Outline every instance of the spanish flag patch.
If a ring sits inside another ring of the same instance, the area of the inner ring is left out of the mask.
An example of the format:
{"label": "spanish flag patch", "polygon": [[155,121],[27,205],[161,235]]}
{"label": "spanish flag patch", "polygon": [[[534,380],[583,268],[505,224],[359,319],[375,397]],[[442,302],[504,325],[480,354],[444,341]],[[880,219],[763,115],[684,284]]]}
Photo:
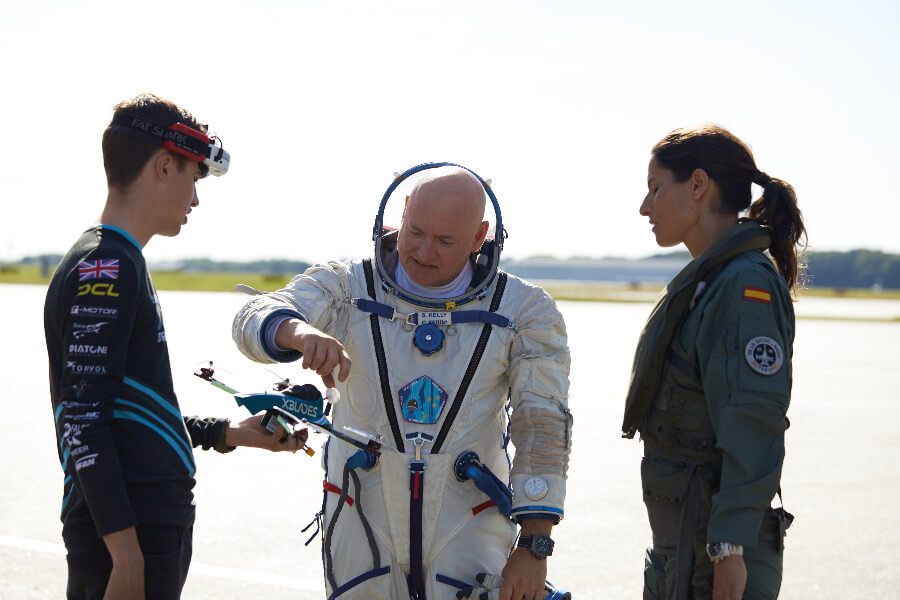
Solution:
{"label": "spanish flag patch", "polygon": [[744,299],[765,303],[770,303],[771,299],[771,295],[769,291],[765,289],[748,286],[744,288]]}

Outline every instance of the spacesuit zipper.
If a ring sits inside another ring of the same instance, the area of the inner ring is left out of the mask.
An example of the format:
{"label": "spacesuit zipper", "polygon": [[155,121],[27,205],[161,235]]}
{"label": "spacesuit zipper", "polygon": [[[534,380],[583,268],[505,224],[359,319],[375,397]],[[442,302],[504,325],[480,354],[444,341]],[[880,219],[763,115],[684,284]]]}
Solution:
{"label": "spacesuit zipper", "polygon": [[424,482],[426,463],[422,456],[422,451],[424,444],[433,442],[433,437],[428,434],[416,432],[405,435],[408,440],[412,441],[415,449],[414,458],[409,462],[410,478],[410,548],[409,552],[410,562],[409,582],[417,600],[425,600],[425,582],[423,558],[423,525],[422,518],[424,498]]}

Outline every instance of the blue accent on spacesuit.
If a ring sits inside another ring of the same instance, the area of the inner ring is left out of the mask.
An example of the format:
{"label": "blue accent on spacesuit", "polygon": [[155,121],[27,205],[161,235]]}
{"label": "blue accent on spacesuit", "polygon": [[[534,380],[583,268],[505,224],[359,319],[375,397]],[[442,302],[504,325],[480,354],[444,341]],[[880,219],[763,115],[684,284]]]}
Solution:
{"label": "blue accent on spacesuit", "polygon": [[497,222],[496,226],[498,245],[498,250],[502,250],[503,242],[505,236],[505,232],[502,226],[502,219],[498,201],[490,186],[476,173],[470,169],[458,164],[449,162],[437,162],[435,163],[425,163],[412,167],[396,177],[383,196],[376,218],[376,224],[373,230],[373,241],[377,239],[382,233],[383,218],[385,208],[388,201],[393,192],[405,179],[418,172],[433,168],[437,168],[447,166],[453,166],[461,168],[472,174],[485,188],[485,190],[491,201],[496,214]]}
{"label": "blue accent on spacesuit", "polygon": [[443,346],[444,334],[436,325],[428,323],[416,328],[414,336],[414,344],[424,356],[429,356],[440,350]]}
{"label": "blue accent on spacesuit", "polygon": [[[470,594],[472,589],[480,589],[479,584],[472,584],[441,574],[436,574],[435,580],[439,583],[442,583],[460,590],[470,590]],[[545,586],[544,590],[548,595],[541,600],[571,600],[571,594],[561,589],[556,588],[551,582],[545,580]],[[467,598],[471,596],[465,596]]]}
{"label": "blue accent on spacesuit", "polygon": [[395,316],[395,311],[394,307],[375,301],[362,298],[357,298],[352,301],[357,308],[366,312],[372,313],[386,319],[393,320]]}
{"label": "blue accent on spacesuit", "polygon": [[561,589],[557,588],[549,581],[545,581],[545,585],[551,589],[547,590],[545,586],[545,591],[549,591],[548,596],[543,600],[571,600],[571,593]]}
{"label": "blue accent on spacesuit", "polygon": [[459,589],[463,589],[471,587],[477,587],[477,584],[472,584],[461,581],[451,577],[440,574],[436,574],[435,578],[438,583],[442,583]]}
{"label": "blue accent on spacesuit", "polygon": [[504,516],[510,516],[512,509],[512,493],[509,487],[505,484],[485,465],[481,463],[477,454],[472,451],[465,451],[457,457],[454,467],[455,475],[459,481],[472,480],[476,487],[490,498]]}
{"label": "blue accent on spacesuit", "polygon": [[294,317],[306,322],[306,318],[298,312],[285,309],[281,309],[269,314],[264,320],[260,329],[260,344],[268,356],[273,360],[279,362],[292,362],[303,356],[300,352],[295,350],[281,351],[271,348],[267,341],[269,324],[276,318],[284,316]]}
{"label": "blue accent on spacesuit", "polygon": [[[450,324],[475,323],[485,323],[506,328],[514,328],[514,322],[502,315],[493,312],[481,310],[457,310],[449,312]],[[359,310],[377,315],[388,320],[393,320],[399,317],[411,325],[418,325],[420,320],[420,313],[414,312],[407,315],[400,313],[392,306],[379,302],[362,298],[356,298],[351,301]],[[439,307],[444,308],[443,303]]]}
{"label": "blue accent on spacesuit", "polygon": [[365,470],[369,470],[375,466],[377,462],[377,456],[371,452],[363,450],[358,450],[347,460],[347,464],[352,468],[361,468]]}
{"label": "blue accent on spacesuit", "polygon": [[508,448],[511,438],[511,400],[509,396],[504,406],[504,408],[506,415],[506,429],[503,435],[502,448],[504,450],[509,469],[512,470],[512,464]]}
{"label": "blue accent on spacesuit", "polygon": [[[497,277],[500,256],[507,233],[503,227],[500,207],[495,195],[489,184],[473,171],[459,164],[447,162],[436,162],[417,165],[396,176],[382,198],[373,228],[373,239],[375,243],[375,265],[385,290],[413,304],[429,308],[443,309],[449,304],[461,306],[474,300],[483,298]],[[420,171],[447,166],[459,167],[473,175],[482,185],[494,208],[496,219],[494,240],[485,240],[482,250],[484,256],[490,255],[491,270],[477,286],[463,295],[453,298],[435,299],[418,296],[400,288],[384,269],[381,260],[381,248],[383,229],[383,218],[386,205],[392,194],[405,179]],[[369,294],[374,298],[374,292]]]}
{"label": "blue accent on spacesuit", "polygon": [[562,509],[544,506],[520,506],[511,513],[511,517],[518,523],[526,519],[542,519],[551,520],[557,523],[562,519],[564,512]]}
{"label": "blue accent on spacesuit", "polygon": [[332,600],[340,596],[347,591],[360,584],[372,578],[386,574],[390,572],[391,568],[389,565],[371,570],[360,575],[340,586],[328,597],[328,600]]}
{"label": "blue accent on spacesuit", "polygon": [[500,327],[511,328],[515,325],[511,320],[504,316],[493,312],[477,310],[463,310],[451,312],[452,323],[473,323],[471,322],[486,323]]}

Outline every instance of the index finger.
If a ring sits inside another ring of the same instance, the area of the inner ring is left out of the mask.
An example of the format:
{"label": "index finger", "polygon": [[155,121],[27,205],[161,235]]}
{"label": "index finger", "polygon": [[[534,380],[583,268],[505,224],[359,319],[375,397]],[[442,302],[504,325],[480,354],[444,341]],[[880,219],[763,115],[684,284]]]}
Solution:
{"label": "index finger", "polygon": [[352,364],[352,362],[349,356],[343,349],[340,353],[339,363],[339,367],[338,380],[342,382],[346,381],[349,376]]}

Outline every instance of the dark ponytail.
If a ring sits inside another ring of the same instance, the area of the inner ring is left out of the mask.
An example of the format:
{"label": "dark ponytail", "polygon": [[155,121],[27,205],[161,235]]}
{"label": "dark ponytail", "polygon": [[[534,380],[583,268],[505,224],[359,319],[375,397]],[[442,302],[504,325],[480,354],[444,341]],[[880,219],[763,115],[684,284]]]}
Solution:
{"label": "dark ponytail", "polygon": [[[738,138],[718,125],[706,124],[697,127],[678,129],[670,133],[653,148],[652,153],[661,166],[671,171],[679,182],[687,181],[696,169],[703,169],[716,184],[721,196],[721,211],[727,213],[739,213],[749,208],[748,218],[767,228],[773,240],[769,250],[771,257],[790,289],[794,289],[800,279],[800,272],[804,267],[798,257],[797,246],[803,241],[805,246],[806,233],[794,190],[787,182],[770,177],[756,167],[751,150]],[[760,185],[764,191],[763,196],[751,204],[751,182]]]}
{"label": "dark ponytail", "polygon": [[805,240],[806,232],[793,187],[783,180],[772,178],[759,171],[759,177],[753,180],[764,188],[764,194],[749,207],[748,218],[768,228],[771,234],[773,242],[769,249],[770,255],[791,289],[797,285],[799,278],[802,287],[801,269],[806,267],[800,263],[797,251],[797,247],[801,240]]}

